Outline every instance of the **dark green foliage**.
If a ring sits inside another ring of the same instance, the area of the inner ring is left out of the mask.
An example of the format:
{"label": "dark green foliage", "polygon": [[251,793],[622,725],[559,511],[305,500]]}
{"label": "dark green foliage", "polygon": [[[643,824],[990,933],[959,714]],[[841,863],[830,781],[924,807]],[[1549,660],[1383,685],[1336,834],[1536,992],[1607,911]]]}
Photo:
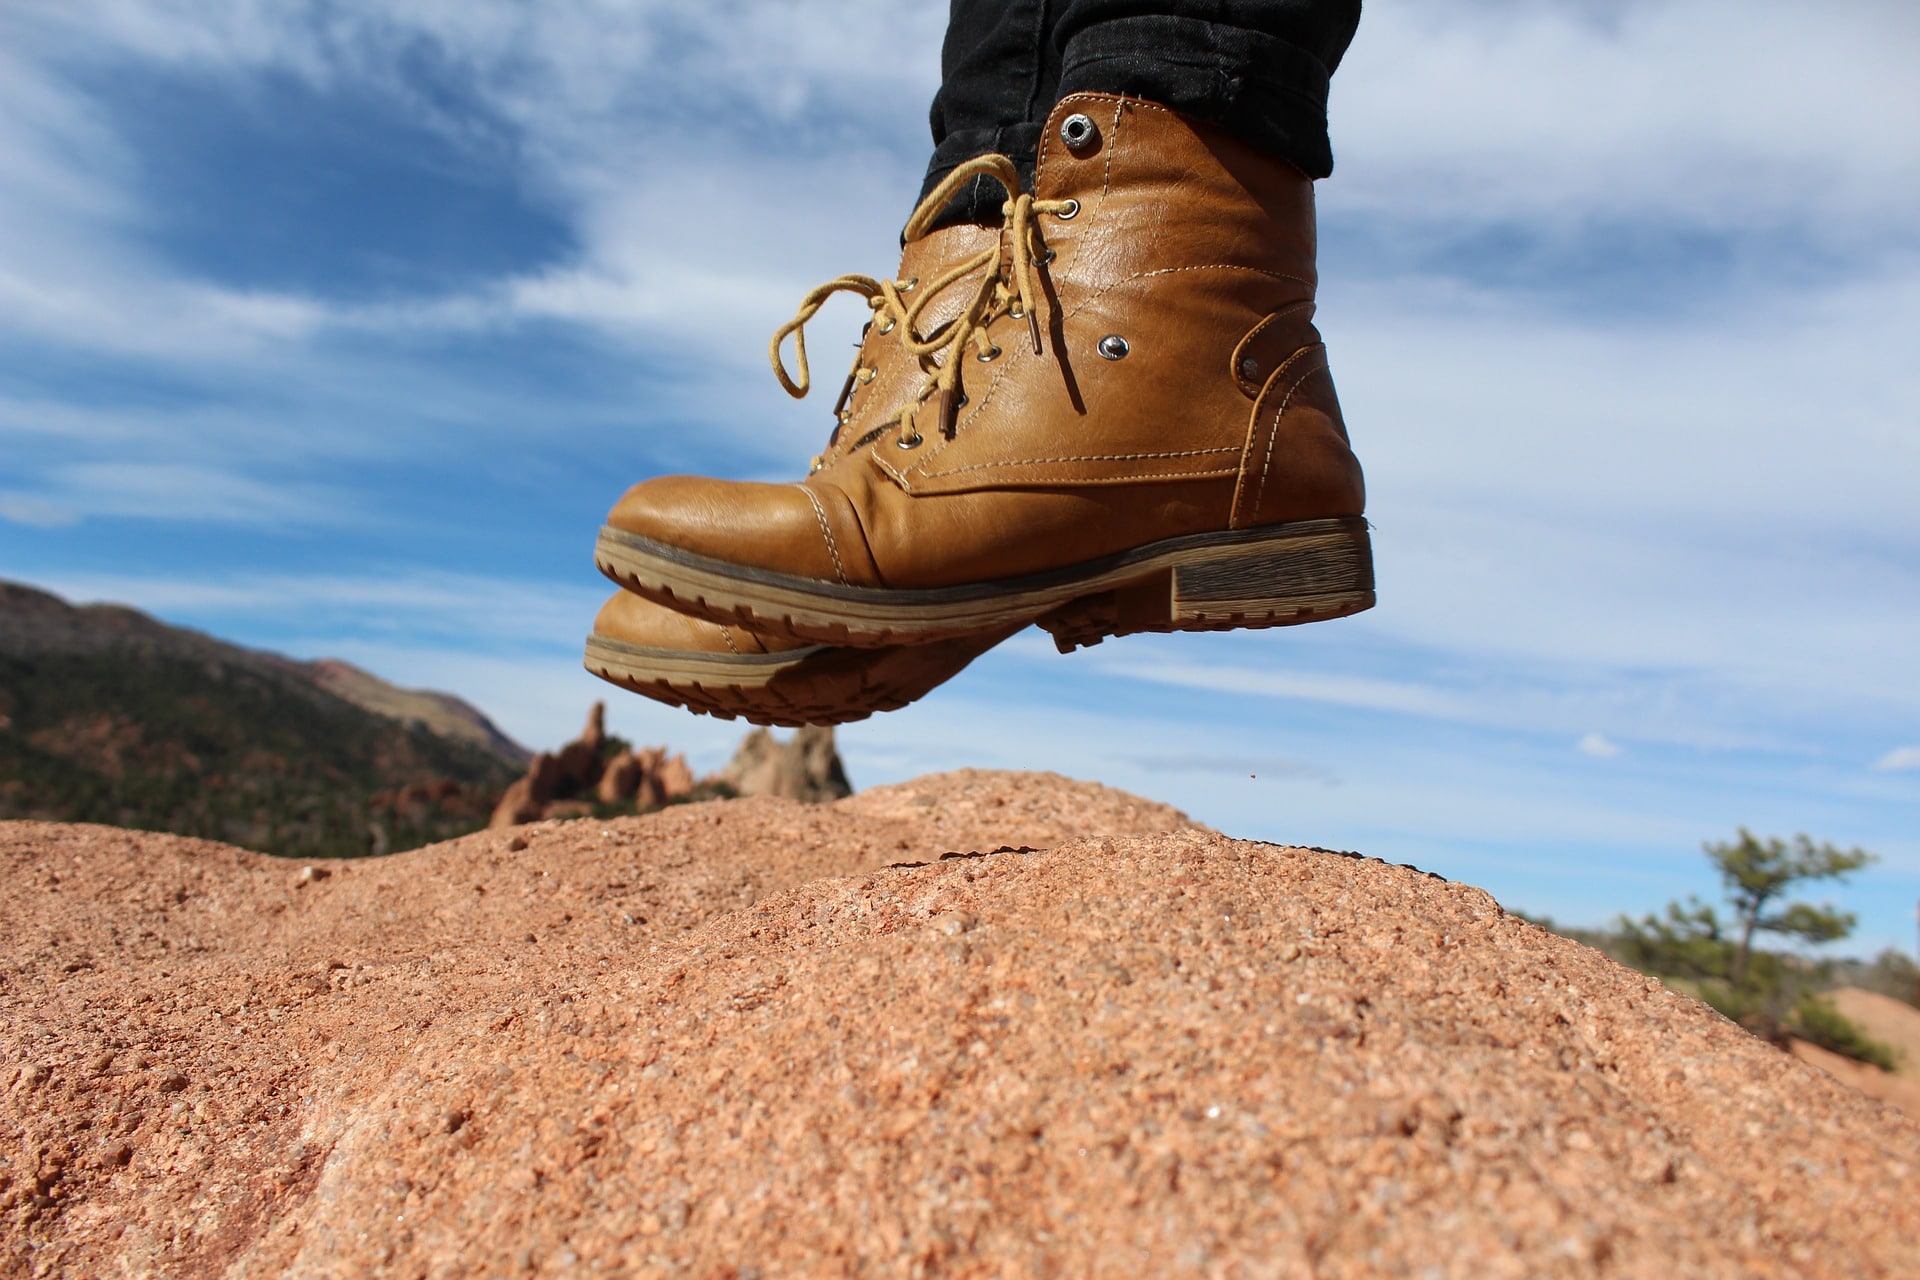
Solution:
{"label": "dark green foliage", "polygon": [[1813,992],[1802,992],[1788,1021],[1789,1029],[1801,1038],[1835,1053],[1891,1071],[1899,1069],[1901,1055],[1892,1047],[1870,1038],[1854,1023],[1843,1015],[1830,1001]]}
{"label": "dark green foliage", "polygon": [[172,653],[147,646],[68,652],[0,653],[0,818],[87,821],[206,837],[288,857],[351,856],[410,847],[484,826],[490,802],[514,773],[510,765],[479,749],[362,709],[276,668],[265,656]]}
{"label": "dark green foliage", "polygon": [[1757,949],[1753,941],[1760,934],[1773,934],[1815,945],[1845,938],[1855,925],[1854,915],[1831,906],[1782,899],[1799,884],[1823,880],[1841,880],[1873,860],[1871,853],[1815,843],[1808,837],[1760,840],[1742,828],[1737,841],[1703,846],[1722,881],[1731,913],[1724,920],[1714,907],[1695,898],[1668,904],[1665,913],[1618,919],[1614,952],[1622,962],[1690,991],[1722,1013],[1764,1037],[1780,1041],[1789,1033],[1861,1060],[1884,1066],[1894,1051],[1867,1038],[1835,1008],[1815,994],[1825,967],[1790,954]]}
{"label": "dark green foliage", "polygon": [[1762,842],[1742,827],[1735,843],[1705,845],[1706,852],[1718,869],[1741,931],[1729,977],[1738,986],[1743,980],[1755,932],[1771,932],[1817,944],[1846,937],[1857,920],[1852,913],[1801,902],[1776,905],[1781,896],[1795,884],[1829,879],[1840,880],[1872,861],[1874,856],[1860,849],[1842,850],[1830,844],[1816,844],[1804,833],[1787,842],[1774,837]]}

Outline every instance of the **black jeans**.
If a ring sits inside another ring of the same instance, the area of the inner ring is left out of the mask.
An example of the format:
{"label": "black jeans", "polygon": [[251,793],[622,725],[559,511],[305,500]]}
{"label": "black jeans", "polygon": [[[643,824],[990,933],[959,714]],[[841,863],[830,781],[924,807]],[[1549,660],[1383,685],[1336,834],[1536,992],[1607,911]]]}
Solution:
{"label": "black jeans", "polygon": [[[1210,123],[1321,178],[1333,169],[1326,115],[1328,80],[1354,36],[1362,0],[952,0],[942,57],[943,82],[929,113],[935,147],[922,195],[966,159],[996,151],[1012,157],[1029,186],[1040,134],[1053,105],[1065,94],[1086,91],[1121,93],[1149,100]],[[1004,194],[983,179],[955,202],[942,220],[997,221]]]}

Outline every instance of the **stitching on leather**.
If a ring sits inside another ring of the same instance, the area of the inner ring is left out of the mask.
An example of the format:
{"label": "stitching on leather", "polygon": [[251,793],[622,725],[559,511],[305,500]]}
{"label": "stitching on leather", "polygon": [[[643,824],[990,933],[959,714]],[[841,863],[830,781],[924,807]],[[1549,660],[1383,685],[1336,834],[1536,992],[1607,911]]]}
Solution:
{"label": "stitching on leather", "polygon": [[1243,354],[1269,326],[1304,309],[1314,308],[1315,303],[1309,299],[1289,304],[1268,315],[1244,336],[1236,346],[1232,355],[1233,365],[1232,374],[1245,385],[1249,380],[1240,376],[1239,362]]}
{"label": "stitching on leather", "polygon": [[1112,141],[1107,148],[1103,170],[1103,182],[1102,193],[1103,201],[1110,193],[1110,181],[1113,156],[1117,148],[1120,135],[1120,127],[1126,100],[1123,94],[1116,102],[1113,120],[1111,125]]}
{"label": "stitching on leather", "polygon": [[[1251,454],[1258,440],[1258,425],[1264,414],[1264,406],[1271,402],[1272,395],[1292,366],[1313,350],[1313,343],[1294,352],[1270,374],[1250,416],[1248,435],[1244,447],[1240,475],[1229,511],[1229,525],[1233,526],[1239,518],[1248,485]],[[1279,416],[1302,379],[1297,379],[1288,386],[1274,420],[1274,432],[1269,438],[1259,488],[1254,499],[1256,506],[1259,494],[1263,491],[1267,464],[1270,460],[1273,439],[1277,436]],[[1323,351],[1325,344],[1318,344]]]}
{"label": "stitching on leather", "polygon": [[[1298,277],[1234,264],[1218,263],[1156,269],[1132,274],[1114,282],[1087,297],[1079,304],[1063,315],[1063,320],[1071,319],[1108,293],[1134,281],[1183,272],[1224,270],[1252,274],[1311,287],[1311,283]],[[976,402],[970,404],[964,416],[955,421],[957,428],[984,412],[993,400],[999,385],[1011,372],[1011,364],[996,370],[984,395]],[[943,441],[926,459],[910,469],[923,477],[958,474],[954,471],[936,472],[930,466],[951,442]],[[876,455],[874,460],[905,485],[905,476]],[[1294,308],[1314,305],[1309,299],[1291,304],[1276,315]],[[1181,456],[1151,454],[1147,455],[1117,455],[1121,457]],[[980,466],[999,464],[974,464]]]}
{"label": "stitching on leather", "polygon": [[[1311,283],[1295,276],[1231,264],[1205,264],[1199,265],[1157,269],[1133,274],[1116,281],[1087,296],[1082,302],[1063,315],[1062,320],[1072,319],[1087,307],[1110,292],[1134,281],[1183,272],[1222,270],[1243,272],[1312,287]],[[994,375],[984,395],[976,403],[971,403],[964,416],[956,421],[956,428],[985,411],[993,399],[1001,382],[1011,371],[1011,366],[1002,366]],[[954,473],[930,471],[929,466],[951,442],[942,442],[926,460],[912,469],[924,476]],[[1290,305],[1279,314],[1296,307],[1313,306],[1310,298]],[[902,475],[876,457],[876,461],[896,476]]]}
{"label": "stitching on leather", "polygon": [[922,472],[929,478],[957,475],[972,471],[1000,468],[1030,467],[1065,463],[1126,461],[1196,457],[1243,452],[1233,447],[1215,448],[1169,452],[1092,455],[1073,455],[1013,461],[1003,460],[971,464],[949,470]]}
{"label": "stitching on leather", "polygon": [[[1065,473],[1053,476],[1023,476],[1022,480],[1027,483],[1064,484],[1117,484],[1159,480],[1189,480],[1232,477],[1238,474],[1237,465],[1190,470],[1126,475],[1114,477],[1107,481],[1087,481]],[[991,464],[1011,469],[1018,464]],[[942,476],[960,473],[937,473]]]}
{"label": "stitching on leather", "polygon": [[735,644],[731,636],[729,628],[723,626],[720,629],[723,640],[731,652],[738,656],[741,652]]}
{"label": "stitching on leather", "polygon": [[[1324,360],[1324,344],[1315,344],[1296,355],[1304,354],[1309,351],[1317,351],[1323,359],[1304,372],[1290,385],[1273,418],[1260,477],[1254,493],[1253,508],[1257,511],[1263,498],[1272,456],[1279,432],[1280,422],[1295,395],[1315,373],[1326,372],[1328,367]],[[1294,361],[1289,360],[1283,370]]]}
{"label": "stitching on leather", "polygon": [[800,490],[808,499],[814,510],[818,524],[831,556],[839,582],[843,585],[849,585],[824,509],[818,498],[811,489],[802,484],[795,484],[794,487]]}

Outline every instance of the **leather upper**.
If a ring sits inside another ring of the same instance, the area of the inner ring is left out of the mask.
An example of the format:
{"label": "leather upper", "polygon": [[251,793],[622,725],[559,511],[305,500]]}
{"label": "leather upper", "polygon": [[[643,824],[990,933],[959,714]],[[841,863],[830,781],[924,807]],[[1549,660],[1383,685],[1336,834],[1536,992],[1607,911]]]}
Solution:
{"label": "leather upper", "polygon": [[[614,526],[722,560],[825,581],[898,588],[944,586],[1052,569],[1180,534],[1363,513],[1365,493],[1312,316],[1316,275],[1312,181],[1218,131],[1150,103],[1088,93],[1058,104],[1042,141],[1035,197],[1078,202],[1074,216],[1040,215],[1042,351],[1034,352],[1028,319],[1000,313],[987,330],[998,353],[990,362],[963,353],[960,402],[944,423],[928,421],[918,447],[902,449],[898,433],[867,427],[904,402],[926,376],[913,359],[886,359],[886,336],[869,330],[859,366],[880,368],[870,384],[854,386],[849,416],[818,471],[795,485],[771,485],[671,477],[636,485],[609,517]],[[903,279],[944,250],[991,231],[958,227],[907,246]],[[1078,112],[1098,127],[1091,144],[1070,151],[1061,141],[1060,121]]]}
{"label": "leather upper", "polygon": [[598,636],[638,646],[681,653],[745,655],[786,652],[806,646],[801,642],[763,635],[743,627],[722,625],[692,617],[625,591],[618,591],[602,606],[591,629]]}

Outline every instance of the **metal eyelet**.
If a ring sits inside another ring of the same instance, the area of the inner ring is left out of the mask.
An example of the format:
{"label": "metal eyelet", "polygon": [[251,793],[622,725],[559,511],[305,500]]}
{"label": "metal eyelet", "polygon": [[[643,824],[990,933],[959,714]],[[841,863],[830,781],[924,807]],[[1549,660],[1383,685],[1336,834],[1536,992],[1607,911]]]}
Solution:
{"label": "metal eyelet", "polygon": [[898,286],[901,293],[910,292],[916,287],[919,282],[917,277],[911,277]]}
{"label": "metal eyelet", "polygon": [[1122,335],[1110,334],[1100,339],[1096,346],[1097,353],[1103,358],[1116,361],[1125,357],[1130,352],[1130,344]]}
{"label": "metal eyelet", "polygon": [[896,439],[896,446],[903,450],[911,450],[919,447],[924,441],[924,436],[917,431],[910,437]]}
{"label": "metal eyelet", "polygon": [[1063,143],[1072,151],[1081,152],[1089,149],[1099,141],[1099,129],[1090,117],[1080,112],[1067,116],[1060,126],[1060,136]]}
{"label": "metal eyelet", "polygon": [[1024,318],[1026,312],[1024,306],[1016,302],[1009,305],[1007,314],[1012,318],[1017,319]]}
{"label": "metal eyelet", "polygon": [[985,363],[990,362],[1002,354],[1002,348],[996,345],[984,352],[976,353],[976,359],[980,362]]}
{"label": "metal eyelet", "polygon": [[836,415],[839,424],[844,426],[850,421],[851,415],[850,411],[842,411]]}
{"label": "metal eyelet", "polygon": [[862,367],[858,372],[858,377],[861,384],[868,384],[872,382],[877,375],[877,368],[869,367]]}
{"label": "metal eyelet", "polygon": [[1056,251],[1052,248],[1047,248],[1041,256],[1040,260],[1043,265],[1049,265],[1056,259],[1057,255]]}
{"label": "metal eyelet", "polygon": [[897,326],[896,321],[889,317],[884,325],[878,328],[878,332],[883,335],[891,333]]}
{"label": "metal eyelet", "polygon": [[1069,220],[1076,216],[1080,210],[1080,203],[1077,199],[1069,198],[1066,202],[1067,208],[1059,212],[1055,216],[1062,220]]}

